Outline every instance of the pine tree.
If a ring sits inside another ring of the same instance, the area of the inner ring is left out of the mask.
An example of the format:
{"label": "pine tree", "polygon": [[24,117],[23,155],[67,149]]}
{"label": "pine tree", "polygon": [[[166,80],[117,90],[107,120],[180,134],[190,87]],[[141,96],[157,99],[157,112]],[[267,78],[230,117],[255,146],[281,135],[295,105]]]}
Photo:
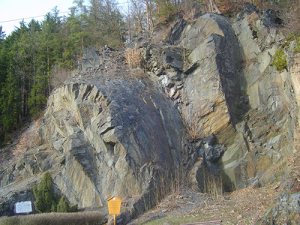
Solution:
{"label": "pine tree", "polygon": [[0,123],[2,127],[3,135],[4,140],[7,140],[8,136],[8,132],[14,129],[16,125],[17,119],[17,117],[19,113],[19,94],[15,79],[12,74],[9,74],[9,75],[6,80],[5,84],[1,90],[0,105]]}
{"label": "pine tree", "polygon": [[19,82],[18,83],[20,92],[21,100],[21,107],[22,117],[26,118],[29,114],[31,105],[27,105],[30,98],[30,93],[37,75],[37,70],[39,66],[40,62],[38,58],[38,55],[41,50],[40,48],[39,33],[38,27],[36,27],[36,24],[31,23],[32,27],[25,32],[26,33],[21,34],[16,45],[16,49],[17,51],[14,57],[14,73],[17,78]]}

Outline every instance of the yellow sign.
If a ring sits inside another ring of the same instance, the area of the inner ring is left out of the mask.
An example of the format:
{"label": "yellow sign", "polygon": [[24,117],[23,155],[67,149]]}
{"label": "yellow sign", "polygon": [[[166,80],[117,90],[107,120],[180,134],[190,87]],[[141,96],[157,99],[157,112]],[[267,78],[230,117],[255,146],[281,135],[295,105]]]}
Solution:
{"label": "yellow sign", "polygon": [[121,202],[122,202],[121,199],[118,198],[114,196],[112,197],[107,200],[108,202],[108,204],[109,214],[113,215],[120,214]]}

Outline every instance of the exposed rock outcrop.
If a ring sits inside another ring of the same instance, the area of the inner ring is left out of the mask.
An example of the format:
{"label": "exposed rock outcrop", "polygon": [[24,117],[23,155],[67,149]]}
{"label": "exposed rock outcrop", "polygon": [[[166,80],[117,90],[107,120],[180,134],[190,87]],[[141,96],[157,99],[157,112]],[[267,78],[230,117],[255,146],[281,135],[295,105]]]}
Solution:
{"label": "exposed rock outcrop", "polygon": [[242,122],[236,125],[236,132],[232,144],[227,146],[227,150],[221,159],[221,163],[225,173],[230,179],[235,187],[239,189],[245,187],[254,183],[256,179],[261,179],[265,171],[284,157],[293,153],[293,147],[294,129],[298,112],[293,89],[293,84],[289,71],[278,72],[270,65],[277,48],[282,44],[283,36],[275,27],[271,20],[266,24],[267,17],[259,18],[258,14],[255,10],[241,11],[235,18],[233,22],[233,26],[242,50],[243,55],[241,69],[239,73],[240,79],[241,91],[249,100],[250,109],[244,118]]}
{"label": "exposed rock outcrop", "polygon": [[[272,165],[293,152],[294,127],[298,116],[297,106],[293,86],[297,85],[297,79],[288,71],[278,72],[271,66],[272,57],[283,42],[284,36],[276,29],[281,23],[275,12],[266,9],[261,16],[256,8],[248,3],[245,8],[231,21],[225,17],[213,14],[207,14],[201,17],[192,25],[187,24],[182,20],[176,24],[171,30],[168,37],[169,43],[179,45],[160,48],[149,44],[146,50],[148,69],[159,77],[167,95],[173,99],[174,104],[180,111],[190,134],[193,139],[202,138],[214,134],[219,144],[226,146],[226,150],[218,162],[212,163],[215,172],[218,167],[222,172],[226,190],[234,188],[239,189],[253,184],[257,179],[261,179],[265,171]],[[183,60],[183,68],[165,64],[159,65],[161,54],[166,49],[171,49],[178,54],[175,58]],[[286,55],[293,55],[292,45],[286,49]],[[292,65],[293,59],[288,56],[288,64]],[[197,157],[204,157],[198,151]]]}
{"label": "exposed rock outcrop", "polygon": [[[267,10],[261,16],[253,5],[248,4],[237,16],[231,20],[221,15],[205,14],[192,23],[181,20],[171,29],[167,39],[168,43],[163,46],[150,39],[143,40],[137,45],[143,59],[144,71],[138,70],[129,71],[124,66],[124,58],[123,53],[105,47],[98,52],[91,48],[85,54],[83,66],[84,70],[67,81],[65,85],[55,90],[49,98],[40,134],[43,140],[51,146],[44,150],[38,149],[28,151],[20,162],[10,167],[9,172],[5,173],[0,171],[1,187],[10,184],[22,175],[29,178],[50,169],[52,172],[57,190],[63,193],[73,203],[77,203],[81,207],[106,205],[106,199],[113,195],[127,200],[128,210],[123,213],[122,220],[124,224],[130,219],[152,206],[159,200],[158,188],[165,185],[177,171],[183,171],[183,175],[188,178],[188,184],[196,190],[204,190],[205,170],[214,176],[221,176],[226,190],[239,189],[258,183],[262,186],[274,178],[264,177],[265,171],[294,151],[294,140],[300,100],[299,83],[299,55],[294,56],[293,43],[282,46],[284,38],[277,28],[281,23],[275,12]],[[272,58],[278,48],[283,48],[287,57],[287,69],[279,72],[272,65]],[[39,182],[35,178],[31,183]]]}
{"label": "exposed rock outcrop", "polygon": [[56,176],[54,180],[58,187],[71,201],[80,204],[78,206],[105,205],[108,198],[113,195],[123,198],[142,194],[148,190],[162,172],[173,171],[180,166],[183,154],[183,140],[184,134],[183,125],[178,112],[172,105],[171,101],[167,99],[157,84],[149,80],[139,80],[127,77],[124,73],[122,78],[109,74],[102,74],[98,71],[94,72],[82,72],[80,75],[92,80],[87,83],[78,82],[78,78],[73,78],[70,83],[56,90],[49,99],[43,129],[44,137],[52,143],[61,143],[57,148],[66,156],[65,166],[61,173]]}

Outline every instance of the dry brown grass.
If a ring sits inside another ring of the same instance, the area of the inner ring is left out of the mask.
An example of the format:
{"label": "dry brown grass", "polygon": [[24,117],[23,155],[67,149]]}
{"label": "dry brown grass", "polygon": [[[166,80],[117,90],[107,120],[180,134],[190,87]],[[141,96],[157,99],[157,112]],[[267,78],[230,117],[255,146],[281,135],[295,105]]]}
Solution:
{"label": "dry brown grass", "polygon": [[287,12],[282,12],[284,21],[285,21],[285,25],[283,31],[286,35],[287,36],[291,34],[292,33],[298,33],[299,35],[300,29],[300,6],[296,3],[293,5],[297,7],[291,7],[290,10],[285,11]]}
{"label": "dry brown grass", "polygon": [[0,218],[0,224],[3,225],[72,225],[76,224],[77,225],[100,225],[105,223],[104,218],[104,217],[100,212],[96,211],[91,211],[89,212],[67,213],[51,213],[39,214],[19,216],[8,217],[4,217]]}
{"label": "dry brown grass", "polygon": [[249,24],[251,25],[255,23],[259,18],[259,15],[255,12],[254,12],[250,14],[247,14],[247,19]]}
{"label": "dry brown grass", "polygon": [[221,12],[225,15],[230,15],[232,16],[236,14],[244,7],[245,3],[243,0],[238,0],[234,1],[230,0],[216,0],[216,4]]}
{"label": "dry brown grass", "polygon": [[191,140],[196,140],[204,137],[204,132],[202,128],[203,127],[199,127],[199,124],[203,124],[199,121],[204,117],[201,116],[199,112],[197,112],[192,115],[190,120],[188,121],[186,121],[186,127]]}
{"label": "dry brown grass", "polygon": [[18,156],[22,154],[28,150],[29,149],[38,146],[42,144],[42,140],[38,132],[41,126],[42,122],[42,117],[40,117],[40,118],[31,123],[31,124],[29,127],[22,135],[19,143],[14,150],[12,150],[14,156]]}
{"label": "dry brown grass", "polygon": [[218,201],[223,198],[223,192],[222,177],[213,176],[205,167],[203,170],[204,176],[203,174],[204,180],[203,179],[204,185],[204,193],[205,193],[209,194],[211,198],[212,198],[216,201]]}
{"label": "dry brown grass", "polygon": [[[180,195],[175,195],[175,200],[171,199],[171,195],[167,197],[156,207],[153,210],[146,213],[132,223],[130,224],[147,224],[151,225],[158,224],[162,224],[168,221],[172,224],[177,225],[184,223],[190,223],[197,222],[223,220],[222,224],[227,225],[237,224],[241,225],[254,224],[273,204],[275,199],[280,193],[278,190],[271,187],[266,187],[255,189],[252,186],[247,188],[229,193],[225,193],[218,201],[213,200],[207,195],[203,195],[203,201],[207,201],[203,206],[194,208],[184,212],[180,212],[179,207],[184,206],[189,203],[189,199],[185,199],[186,195],[182,200]],[[161,212],[163,210],[168,211],[161,217],[155,215]]]}
{"label": "dry brown grass", "polygon": [[142,62],[142,58],[138,49],[127,49],[125,52],[125,56],[126,62],[127,64],[130,69],[138,68],[140,67]]}
{"label": "dry brown grass", "polygon": [[196,140],[201,137],[198,131],[198,124],[192,123],[187,127],[187,130],[190,136],[191,140]]}
{"label": "dry brown grass", "polygon": [[72,77],[72,72],[70,70],[62,69],[59,68],[54,70],[51,73],[51,84],[53,88],[56,88],[62,85],[66,79],[67,79],[71,77]]}
{"label": "dry brown grass", "polygon": [[190,7],[185,8],[182,13],[183,14],[183,18],[187,21],[194,19],[197,12],[195,11],[197,10],[196,7],[192,6],[188,6]]}
{"label": "dry brown grass", "polygon": [[[233,192],[227,195],[229,198],[228,206],[232,207],[231,213],[236,215],[235,222],[239,224],[254,224],[266,211],[266,210],[270,208],[274,202],[274,201],[279,194],[278,190],[270,186],[265,187],[257,189],[254,189],[252,185],[250,187]],[[237,219],[239,215],[243,216],[239,219]]]}
{"label": "dry brown grass", "polygon": [[169,177],[167,176],[165,171],[159,171],[159,173],[157,177],[159,179],[156,181],[155,190],[156,190],[155,195],[155,205],[158,205],[163,198],[168,195],[172,197],[170,197],[171,201],[172,199],[170,207],[174,202],[175,201],[174,196],[179,193],[181,188],[187,183],[186,177],[187,177],[184,171],[182,166],[178,167],[180,168],[176,168],[174,174]]}

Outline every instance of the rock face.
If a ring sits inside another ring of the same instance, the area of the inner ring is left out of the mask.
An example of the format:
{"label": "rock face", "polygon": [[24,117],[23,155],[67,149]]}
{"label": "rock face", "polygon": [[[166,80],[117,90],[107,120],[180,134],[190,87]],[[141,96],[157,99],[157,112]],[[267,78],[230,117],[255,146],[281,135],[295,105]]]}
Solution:
{"label": "rock face", "polygon": [[[279,72],[271,65],[272,57],[283,42],[284,36],[275,28],[281,24],[274,11],[266,10],[261,17],[253,5],[248,4],[232,21],[220,15],[208,14],[202,16],[192,25],[187,24],[183,21],[178,22],[171,30],[168,37],[169,43],[178,45],[161,48],[149,44],[145,52],[148,60],[147,69],[159,77],[167,95],[173,99],[174,104],[180,112],[192,139],[197,142],[192,146],[197,153],[191,160],[196,163],[195,157],[204,157],[199,149],[203,140],[212,134],[216,137],[216,142],[222,146],[226,147],[223,155],[213,162],[204,160],[213,173],[219,170],[222,174],[225,190],[238,189],[254,184],[258,179],[263,179],[264,172],[272,165],[277,163],[284,157],[293,153],[294,130],[298,115],[296,97],[294,93],[297,89],[298,81],[294,74],[298,74],[293,57],[289,57],[294,54],[292,44],[285,48],[291,70]],[[178,55],[171,58],[181,58],[184,63],[182,68],[164,64],[160,65],[154,62],[161,62],[159,52],[164,52],[166,48],[171,49]],[[197,177],[201,177],[198,164],[192,170],[196,177],[190,179],[199,181]],[[211,146],[217,157],[219,147],[215,148]]]}
{"label": "rock face", "polygon": [[232,185],[239,189],[245,187],[254,183],[256,179],[260,179],[264,180],[263,174],[270,166],[276,164],[284,157],[293,153],[293,142],[295,125],[298,112],[293,89],[294,84],[291,79],[290,73],[286,71],[280,72],[276,71],[270,64],[277,48],[281,45],[283,37],[274,27],[274,23],[270,20],[267,24],[268,17],[264,17],[260,19],[257,13],[254,9],[248,7],[243,11],[238,14],[233,22],[233,26],[239,42],[242,47],[243,58],[242,65],[242,69],[239,74],[242,93],[249,99],[250,108],[246,115],[241,122],[236,125],[236,132],[232,144],[227,146],[227,150],[224,154],[220,163],[224,170],[224,175],[229,177]]}
{"label": "rock face", "polygon": [[[152,206],[159,200],[158,189],[166,187],[172,177],[179,171],[183,171],[183,176],[188,178],[188,185],[197,190],[204,190],[205,171],[215,176],[221,176],[226,190],[239,189],[258,183],[262,185],[275,178],[264,176],[265,172],[294,151],[294,141],[300,100],[299,65],[299,55],[294,55],[294,42],[282,46],[284,38],[277,28],[281,23],[275,12],[266,10],[261,17],[254,5],[247,4],[245,8],[231,20],[221,15],[205,14],[192,23],[181,20],[172,28],[167,38],[168,44],[162,45],[150,39],[143,40],[137,45],[143,59],[144,71],[138,70],[128,71],[124,66],[124,53],[107,48],[97,52],[91,48],[86,52],[82,71],[53,92],[49,99],[40,133],[48,148],[29,150],[19,162],[0,172],[1,184],[4,188],[22,176],[29,179],[47,170],[51,170],[57,190],[65,195],[72,203],[76,203],[81,207],[106,205],[106,200],[114,194],[122,199],[128,199],[129,208],[122,217],[123,225],[132,217]],[[284,49],[287,60],[288,69],[279,72],[272,65],[273,57],[278,48]],[[34,178],[30,183],[36,183],[40,179]],[[296,195],[291,200],[298,199]]]}
{"label": "rock face", "polygon": [[195,129],[199,134],[202,133],[202,137],[207,136],[213,133],[217,135],[219,132],[233,129],[231,122],[235,122],[237,118],[237,102],[239,102],[240,88],[236,65],[237,47],[237,41],[234,35],[234,32],[230,25],[230,20],[222,16],[211,14],[206,14],[198,19],[195,25],[191,28],[187,27],[184,33],[184,37],[180,45],[191,51],[188,59],[191,64],[197,63],[199,66],[193,71],[186,74],[186,79],[184,84],[182,112],[188,124],[196,126]]}
{"label": "rock face", "polygon": [[[55,144],[56,148],[65,155],[65,168],[55,177],[54,181],[59,189],[63,192],[70,201],[78,204],[83,207],[92,205],[97,206],[106,204],[106,199],[113,195],[123,198],[142,194],[147,191],[163,171],[173,171],[180,166],[183,153],[183,139],[184,135],[183,125],[178,112],[172,105],[171,101],[167,99],[156,83],[145,80],[141,81],[131,78],[113,78],[96,72],[94,78],[88,83],[80,83],[75,80],[61,88],[57,89],[49,99],[45,117],[43,132],[46,139]],[[82,75],[88,77],[93,75],[88,72]]]}

